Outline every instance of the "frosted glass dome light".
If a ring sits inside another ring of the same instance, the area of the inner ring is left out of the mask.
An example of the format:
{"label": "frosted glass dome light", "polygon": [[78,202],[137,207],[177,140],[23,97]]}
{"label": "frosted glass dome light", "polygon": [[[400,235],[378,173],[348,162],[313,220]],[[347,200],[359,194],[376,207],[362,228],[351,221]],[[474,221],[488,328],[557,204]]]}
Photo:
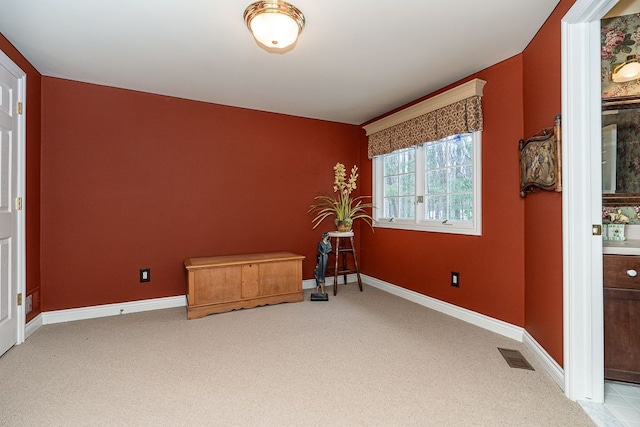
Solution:
{"label": "frosted glass dome light", "polygon": [[304,27],[305,19],[301,11],[294,6],[282,1],[260,1],[251,4],[245,9],[244,18],[247,25],[257,42],[268,48],[283,49],[293,45]]}
{"label": "frosted glass dome light", "polygon": [[619,83],[622,82],[626,82],[640,78],[640,64],[635,55],[627,56],[627,60],[622,64],[614,69],[612,77],[613,82]]}

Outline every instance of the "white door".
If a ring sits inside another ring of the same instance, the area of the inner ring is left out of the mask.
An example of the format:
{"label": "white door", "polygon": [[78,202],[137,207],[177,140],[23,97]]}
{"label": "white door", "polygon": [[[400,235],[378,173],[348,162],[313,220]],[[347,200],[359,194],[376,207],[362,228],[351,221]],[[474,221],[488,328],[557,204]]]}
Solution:
{"label": "white door", "polygon": [[17,304],[18,294],[23,289],[24,271],[24,225],[21,194],[24,187],[19,174],[25,173],[22,163],[24,132],[24,123],[21,117],[24,113],[24,75],[20,76],[20,70],[11,62],[7,63],[8,57],[3,54],[0,58],[0,356],[23,338],[24,319],[22,309]]}
{"label": "white door", "polygon": [[600,20],[619,0],[577,0],[562,21],[562,142],[563,178],[562,207],[563,249],[564,365],[565,393],[570,399],[602,403],[604,399],[604,356],[602,266],[602,239],[594,225],[602,225],[601,131],[601,57]]}

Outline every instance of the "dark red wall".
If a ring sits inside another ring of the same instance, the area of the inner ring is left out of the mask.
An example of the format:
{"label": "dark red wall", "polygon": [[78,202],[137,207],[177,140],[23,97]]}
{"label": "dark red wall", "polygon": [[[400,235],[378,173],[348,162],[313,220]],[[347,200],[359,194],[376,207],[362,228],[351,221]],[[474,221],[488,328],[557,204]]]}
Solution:
{"label": "dark red wall", "polygon": [[27,322],[40,313],[40,173],[41,116],[41,75],[14,47],[4,36],[0,34],[0,50],[4,53],[27,74],[26,124],[26,186],[25,209],[26,237],[26,295],[32,295],[33,311],[27,315]]}
{"label": "dark red wall", "polygon": [[[563,365],[563,329],[562,206],[561,193],[540,192],[526,196],[525,209],[525,249],[526,263],[525,328],[558,364]],[[574,4],[575,0],[562,0],[524,52],[524,87],[525,135],[531,136],[543,128],[552,126],[555,115],[561,113],[561,19]]]}
{"label": "dark red wall", "polygon": [[[482,236],[470,236],[428,232],[376,229],[375,234],[365,233],[361,234],[362,269],[366,274],[399,286],[520,326],[524,326],[524,202],[519,195],[518,142],[523,133],[522,88],[523,56],[519,55],[480,72],[473,76],[486,81],[483,98],[484,128],[482,135],[482,205],[483,215]],[[361,149],[361,162],[369,177],[371,172],[371,162],[367,160],[364,145]],[[450,286],[451,271],[460,272],[460,288]],[[371,193],[370,180],[363,179],[363,193]]]}
{"label": "dark red wall", "polygon": [[[332,191],[333,165],[339,161],[350,167],[358,162],[359,148],[364,132],[361,127],[191,101],[52,78],[43,77],[42,190],[42,249],[43,307],[45,311],[186,294],[183,260],[190,257],[274,251],[290,251],[308,256],[303,265],[303,278],[312,279],[316,246],[322,231],[335,227],[328,222],[315,231],[311,229],[312,216],[306,213],[316,193]],[[139,268],[151,268],[151,283],[139,283]]]}

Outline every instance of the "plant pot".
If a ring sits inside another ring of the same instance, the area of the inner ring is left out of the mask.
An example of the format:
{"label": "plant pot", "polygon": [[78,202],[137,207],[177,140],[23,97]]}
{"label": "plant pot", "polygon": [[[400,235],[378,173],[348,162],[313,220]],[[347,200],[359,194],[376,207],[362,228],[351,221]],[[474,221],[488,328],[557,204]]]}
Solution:
{"label": "plant pot", "polygon": [[335,220],[335,224],[338,232],[347,232],[351,231],[352,225],[353,220],[351,218],[347,218],[343,220]]}
{"label": "plant pot", "polygon": [[609,224],[607,228],[608,228],[608,240],[621,241],[622,241],[626,240],[625,233],[625,224]]}

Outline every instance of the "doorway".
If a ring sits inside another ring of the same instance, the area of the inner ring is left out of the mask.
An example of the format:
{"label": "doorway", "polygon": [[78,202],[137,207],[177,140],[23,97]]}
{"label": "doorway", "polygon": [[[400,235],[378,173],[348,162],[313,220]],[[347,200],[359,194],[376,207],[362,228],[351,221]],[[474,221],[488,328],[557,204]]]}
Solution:
{"label": "doorway", "polygon": [[563,202],[563,265],[564,353],[565,394],[571,399],[603,403],[604,399],[603,269],[602,254],[602,239],[598,232],[602,221],[601,116],[601,90],[600,19],[617,4],[619,0],[577,0],[562,20],[562,102],[563,124],[563,158],[565,162]]}

